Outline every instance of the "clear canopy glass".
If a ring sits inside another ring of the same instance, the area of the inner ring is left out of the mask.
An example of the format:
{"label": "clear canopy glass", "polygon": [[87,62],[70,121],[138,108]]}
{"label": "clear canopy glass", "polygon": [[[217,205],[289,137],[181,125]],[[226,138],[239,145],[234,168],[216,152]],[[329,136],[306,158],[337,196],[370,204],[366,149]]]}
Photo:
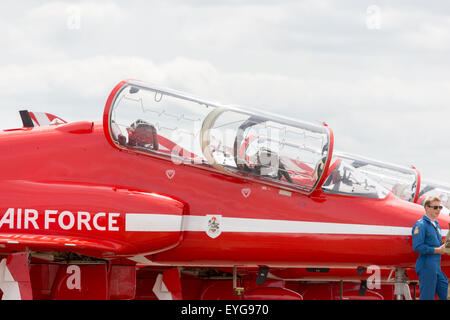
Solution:
{"label": "clear canopy glass", "polygon": [[450,213],[450,186],[449,184],[432,181],[428,180],[424,180],[421,184],[419,196],[419,203],[423,205],[426,199],[431,196],[435,196],[440,198],[441,204],[445,209],[440,213]]}
{"label": "clear canopy glass", "polygon": [[358,169],[362,173],[366,175],[390,191],[395,195],[400,198],[407,201],[413,202],[417,199],[418,193],[418,179],[419,179],[417,171],[411,168],[375,160],[352,154],[340,152],[335,152],[334,156],[342,159],[353,167]]}
{"label": "clear canopy glass", "polygon": [[325,181],[322,187],[322,190],[327,193],[341,194],[364,197],[381,199],[386,197],[389,192],[387,189],[373,180],[367,175],[363,173],[358,169],[355,168],[345,161],[339,158],[333,158],[333,164],[331,168],[334,168]]}
{"label": "clear canopy glass", "polygon": [[109,132],[113,141],[117,147],[161,157],[170,158],[176,165],[181,163],[220,171],[226,174],[248,178],[271,184],[308,193],[313,191],[325,171],[325,165],[332,152],[331,132],[327,126],[290,119],[267,113],[209,102],[172,90],[132,81],[122,86],[115,96],[109,109]]}

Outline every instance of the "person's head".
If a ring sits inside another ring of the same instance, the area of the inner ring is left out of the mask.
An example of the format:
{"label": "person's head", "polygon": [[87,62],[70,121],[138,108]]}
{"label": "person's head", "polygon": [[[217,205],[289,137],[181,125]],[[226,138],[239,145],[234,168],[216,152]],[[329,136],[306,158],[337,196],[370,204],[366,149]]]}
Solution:
{"label": "person's head", "polygon": [[437,218],[439,215],[442,208],[440,198],[438,197],[433,196],[426,199],[424,204],[425,212],[426,210],[426,215],[433,220]]}

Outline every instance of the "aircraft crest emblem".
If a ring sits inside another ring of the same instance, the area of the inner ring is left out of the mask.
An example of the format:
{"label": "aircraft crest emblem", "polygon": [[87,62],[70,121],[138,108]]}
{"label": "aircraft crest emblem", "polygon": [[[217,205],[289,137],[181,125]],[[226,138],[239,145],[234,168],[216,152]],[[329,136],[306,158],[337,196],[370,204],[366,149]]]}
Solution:
{"label": "aircraft crest emblem", "polygon": [[221,224],[221,220],[222,216],[220,215],[207,215],[207,222],[208,220],[207,230],[206,232],[208,236],[212,238],[216,238],[221,234],[221,230],[220,228]]}

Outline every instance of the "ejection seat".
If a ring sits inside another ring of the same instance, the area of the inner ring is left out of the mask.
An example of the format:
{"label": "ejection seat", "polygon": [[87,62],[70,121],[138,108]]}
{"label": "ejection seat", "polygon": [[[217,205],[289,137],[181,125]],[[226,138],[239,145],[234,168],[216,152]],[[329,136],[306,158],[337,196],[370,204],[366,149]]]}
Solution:
{"label": "ejection seat", "polygon": [[156,129],[154,126],[143,120],[138,119],[127,128],[128,134],[128,145],[130,146],[153,150],[158,150],[159,148],[158,137]]}

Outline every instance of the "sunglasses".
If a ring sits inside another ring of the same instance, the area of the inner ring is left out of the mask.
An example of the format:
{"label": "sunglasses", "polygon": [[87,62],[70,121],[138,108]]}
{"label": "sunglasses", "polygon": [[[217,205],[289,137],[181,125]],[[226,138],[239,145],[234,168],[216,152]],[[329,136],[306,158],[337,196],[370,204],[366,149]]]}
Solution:
{"label": "sunglasses", "polygon": [[427,206],[436,210],[437,209],[441,209],[444,207],[442,206],[431,206],[429,205]]}

